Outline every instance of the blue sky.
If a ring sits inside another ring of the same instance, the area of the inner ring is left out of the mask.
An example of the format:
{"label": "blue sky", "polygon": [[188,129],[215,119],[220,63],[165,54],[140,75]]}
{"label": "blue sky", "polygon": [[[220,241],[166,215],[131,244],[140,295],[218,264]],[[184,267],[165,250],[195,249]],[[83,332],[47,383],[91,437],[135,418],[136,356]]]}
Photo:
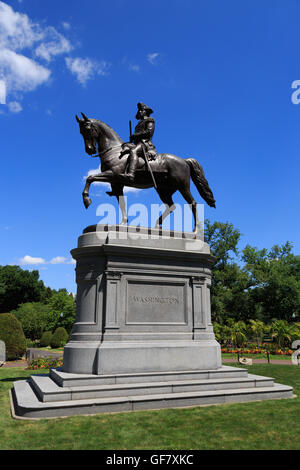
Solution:
{"label": "blue sky", "polygon": [[[172,153],[184,158],[196,158],[202,165],[217,202],[217,210],[205,206],[205,216],[213,221],[231,221],[242,233],[241,249],[247,243],[261,248],[292,241],[296,254],[300,249],[299,196],[299,154],[300,104],[292,103],[292,82],[300,80],[299,41],[300,0],[208,0],[153,0],[149,2],[114,0],[107,1],[98,0],[63,2],[56,0],[14,0],[0,3],[0,73],[1,177],[0,264],[18,264],[27,269],[39,269],[41,278],[52,288],[65,287],[75,293],[74,267],[69,251],[76,246],[78,236],[87,225],[97,223],[96,209],[100,203],[111,202],[105,194],[106,188],[95,186],[91,188],[92,205],[86,212],[81,197],[85,176],[98,166],[98,160],[87,156],[74,116],[82,111],[90,117],[98,118],[110,124],[124,140],[128,140],[128,122],[130,118],[135,126],[136,103],[141,101],[152,107],[156,121],[156,131],[153,139],[158,151]],[[148,204],[160,201],[154,190],[128,193],[128,203],[144,201]],[[203,202],[192,185],[192,191],[199,204]],[[178,203],[184,202],[178,194],[174,199]]]}

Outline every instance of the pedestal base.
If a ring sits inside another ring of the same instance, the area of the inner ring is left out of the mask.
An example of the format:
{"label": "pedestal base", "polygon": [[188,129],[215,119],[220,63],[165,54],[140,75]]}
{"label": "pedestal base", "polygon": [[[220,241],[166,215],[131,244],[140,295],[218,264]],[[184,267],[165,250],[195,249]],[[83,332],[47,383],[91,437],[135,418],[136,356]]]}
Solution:
{"label": "pedestal base", "polygon": [[103,375],[73,374],[65,373],[59,370],[52,369],[49,376],[32,375],[28,381],[15,381],[11,396],[12,415],[16,418],[27,419],[36,419],[115,412],[198,406],[204,405],[263,400],[289,398],[293,397],[293,388],[282,385],[275,384],[271,378],[252,375],[248,375],[247,370],[224,366],[217,370],[171,372],[132,374]]}
{"label": "pedestal base", "polygon": [[156,342],[148,341],[147,343],[137,342],[117,342],[89,343],[69,342],[64,351],[64,362],[68,367],[64,366],[64,370],[68,369],[71,373],[82,373],[83,369],[87,373],[106,374],[121,374],[149,372],[158,372],[168,370],[174,371],[191,370],[214,369],[221,363],[220,348],[218,343],[214,340],[200,341],[165,341]]}

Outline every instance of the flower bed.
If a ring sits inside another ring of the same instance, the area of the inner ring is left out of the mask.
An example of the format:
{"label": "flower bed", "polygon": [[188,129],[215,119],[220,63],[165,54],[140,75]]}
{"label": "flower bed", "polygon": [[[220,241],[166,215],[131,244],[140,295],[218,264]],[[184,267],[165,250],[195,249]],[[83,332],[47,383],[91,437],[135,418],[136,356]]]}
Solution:
{"label": "flower bed", "polygon": [[286,355],[290,356],[293,352],[293,350],[286,348],[282,349],[278,348],[271,349],[257,348],[238,348],[225,347],[221,348],[221,353],[242,354],[266,354],[268,353],[272,355]]}
{"label": "flower bed", "polygon": [[34,359],[29,362],[28,361],[28,365],[27,369],[31,370],[48,369],[53,368],[62,367],[63,363],[63,362],[62,358],[44,357],[40,357]]}

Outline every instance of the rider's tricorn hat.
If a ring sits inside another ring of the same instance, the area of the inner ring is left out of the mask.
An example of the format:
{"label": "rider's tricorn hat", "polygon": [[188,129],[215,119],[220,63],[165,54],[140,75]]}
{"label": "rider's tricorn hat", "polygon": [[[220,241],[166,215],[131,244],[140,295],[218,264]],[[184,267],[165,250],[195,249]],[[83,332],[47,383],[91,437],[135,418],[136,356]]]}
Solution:
{"label": "rider's tricorn hat", "polygon": [[147,112],[148,116],[152,114],[154,111],[149,107],[143,103],[139,102],[137,105],[139,111],[141,110],[145,110]]}

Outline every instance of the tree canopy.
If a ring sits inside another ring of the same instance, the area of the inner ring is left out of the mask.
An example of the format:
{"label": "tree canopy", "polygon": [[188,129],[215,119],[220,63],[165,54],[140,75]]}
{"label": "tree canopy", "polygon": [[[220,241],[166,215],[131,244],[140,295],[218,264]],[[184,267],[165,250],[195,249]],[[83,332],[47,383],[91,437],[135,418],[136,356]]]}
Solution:
{"label": "tree canopy", "polygon": [[247,246],[242,251],[238,247],[241,237],[241,232],[230,223],[210,222],[205,220],[205,240],[210,246],[212,254],[216,257],[216,263],[213,269],[212,289],[212,317],[215,322],[223,323],[229,318],[239,321],[247,321],[254,319],[269,322],[276,319],[290,321],[300,315],[300,257],[293,254],[291,242],[287,242],[280,246],[275,244],[270,250]]}
{"label": "tree canopy", "polygon": [[19,266],[11,266],[0,266],[0,313],[9,312],[17,308],[21,304],[28,302],[37,302],[44,301],[49,296],[51,289],[46,288],[42,280],[39,280],[39,272],[36,270],[30,271],[21,269]]}

